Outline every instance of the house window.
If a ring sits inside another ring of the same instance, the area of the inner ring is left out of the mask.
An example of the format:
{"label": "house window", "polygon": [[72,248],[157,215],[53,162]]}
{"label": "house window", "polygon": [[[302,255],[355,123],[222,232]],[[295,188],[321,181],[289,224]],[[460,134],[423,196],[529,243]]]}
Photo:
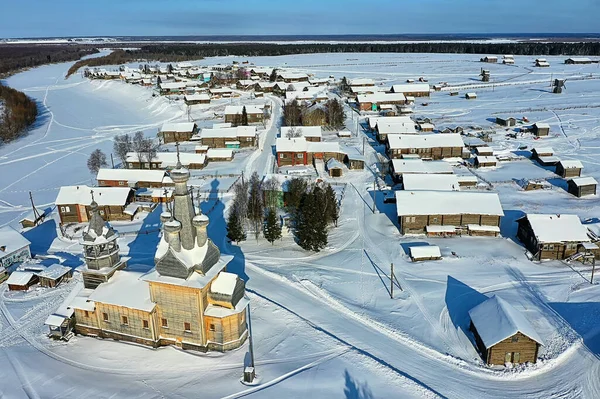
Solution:
{"label": "house window", "polygon": [[134,164],[133,163],[129,163],[129,168],[134,168]]}
{"label": "house window", "polygon": [[161,326],[164,328],[168,328],[168,322],[166,318],[162,318],[161,321]]}
{"label": "house window", "polygon": [[187,332],[191,332],[191,324],[188,322],[184,322],[184,330]]}
{"label": "house window", "polygon": [[103,315],[103,321],[105,322],[109,322],[109,318],[108,314],[104,312]]}
{"label": "house window", "polygon": [[100,210],[99,213],[100,215],[104,215],[105,214],[104,210]]}
{"label": "house window", "polygon": [[520,354],[519,352],[515,352],[513,355],[513,363],[518,363],[516,364],[520,363]]}
{"label": "house window", "polygon": [[253,138],[252,137],[248,137],[247,136],[246,141],[249,142],[253,141]]}
{"label": "house window", "polygon": [[506,352],[505,355],[505,363],[510,363],[512,360],[512,352]]}
{"label": "house window", "polygon": [[286,154],[282,153],[281,154],[280,152],[279,157],[282,159],[286,157]]}
{"label": "house window", "polygon": [[64,213],[70,213],[70,207],[68,206],[62,206],[61,208],[60,206],[60,211]]}
{"label": "house window", "polygon": [[209,330],[211,331],[215,331],[216,330],[215,328],[215,324],[210,324],[209,326]]}
{"label": "house window", "polygon": [[146,168],[150,168],[150,164],[148,163],[144,163],[144,167]]}
{"label": "house window", "polygon": [[89,317],[89,313],[86,309],[86,311],[84,311],[84,315],[86,318]]}
{"label": "house window", "polygon": [[554,250],[555,247],[554,244],[548,244],[548,249],[550,250]]}
{"label": "house window", "polygon": [[149,324],[148,320],[143,320],[142,322],[144,330],[145,329],[149,329]]}
{"label": "house window", "polygon": [[297,158],[302,159],[303,158],[303,154],[301,153],[297,153],[296,156]]}
{"label": "house window", "polygon": [[119,181],[119,185],[122,186],[126,185],[125,184],[125,182],[123,181]]}
{"label": "house window", "polygon": [[127,316],[123,316],[122,315],[121,320],[122,325],[128,325],[128,318]]}
{"label": "house window", "polygon": [[518,342],[518,336],[513,336],[511,340],[511,342],[515,343]]}

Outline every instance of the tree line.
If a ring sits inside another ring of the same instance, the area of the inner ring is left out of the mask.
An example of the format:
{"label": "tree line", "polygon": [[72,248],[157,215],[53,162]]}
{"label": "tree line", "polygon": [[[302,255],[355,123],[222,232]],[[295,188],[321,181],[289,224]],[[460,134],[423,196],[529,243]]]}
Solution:
{"label": "tree line", "polygon": [[234,185],[234,198],[227,219],[227,235],[229,239],[238,243],[245,240],[249,231],[258,242],[261,232],[264,238],[272,244],[282,237],[282,224],[278,215],[278,210],[286,210],[291,216],[291,221],[296,240],[299,246],[306,250],[317,252],[325,248],[328,242],[328,230],[331,225],[337,226],[339,215],[339,207],[335,192],[330,184],[308,184],[305,179],[293,178],[288,183],[285,196],[285,202],[282,209],[278,193],[282,190],[277,180],[272,178],[263,182],[255,171],[248,181],[240,181]]}
{"label": "tree line", "polygon": [[0,82],[0,103],[2,111],[0,115],[0,143],[7,143],[19,137],[24,134],[29,126],[34,123],[38,114],[38,110],[35,101],[21,92],[1,84]]}
{"label": "tree line", "polygon": [[[301,104],[295,99],[285,104],[283,108],[283,126],[314,126],[327,125],[335,127],[344,127],[346,115],[342,103],[335,98],[327,101],[320,107],[313,106],[309,107],[305,104]],[[322,113],[322,117],[316,118],[311,114],[314,112]]]}
{"label": "tree line", "polygon": [[93,54],[99,52],[94,46],[52,45],[21,45],[11,44],[9,45],[0,45],[0,76],[4,77],[15,72],[26,68],[30,68],[46,64],[78,60],[83,56]]}
{"label": "tree line", "polygon": [[[155,158],[159,148],[159,144],[155,142],[152,138],[145,137],[143,131],[137,131],[132,135],[126,134],[114,136],[113,149],[114,153],[121,162],[124,168],[128,168],[127,153],[135,153],[137,162],[140,164],[140,169],[143,169],[143,164],[148,162],[148,169],[152,169],[152,165],[151,160]],[[88,159],[87,164],[89,170],[91,174],[96,175],[101,168],[108,166],[107,161],[107,156],[99,149],[95,149]]]}

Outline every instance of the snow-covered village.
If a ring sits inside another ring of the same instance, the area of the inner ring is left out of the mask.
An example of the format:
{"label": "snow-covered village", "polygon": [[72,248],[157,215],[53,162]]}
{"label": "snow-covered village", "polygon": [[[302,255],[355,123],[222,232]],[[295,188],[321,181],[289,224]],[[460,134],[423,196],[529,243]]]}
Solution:
{"label": "snow-covered village", "polygon": [[[600,274],[595,268],[600,255],[600,204],[596,185],[600,177],[600,56],[344,52],[269,56],[215,56],[176,62],[141,60],[99,66],[59,62],[22,69],[2,82],[36,102],[39,113],[27,133],[0,145],[0,321],[0,397],[13,398],[244,398],[493,398],[600,398]],[[82,58],[87,62],[120,51],[108,47]]]}

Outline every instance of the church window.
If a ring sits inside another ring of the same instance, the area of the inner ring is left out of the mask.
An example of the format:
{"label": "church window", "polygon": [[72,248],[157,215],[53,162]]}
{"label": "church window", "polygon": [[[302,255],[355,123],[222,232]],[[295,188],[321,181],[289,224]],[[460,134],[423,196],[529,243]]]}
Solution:
{"label": "church window", "polygon": [[164,328],[168,328],[168,322],[166,318],[162,318],[161,321],[161,326]]}
{"label": "church window", "polygon": [[216,330],[215,325],[216,324],[210,324],[209,326],[209,330],[211,331],[215,331]]}
{"label": "church window", "polygon": [[128,325],[128,318],[127,316],[123,316],[121,317],[122,321],[121,319],[123,325]]}
{"label": "church window", "polygon": [[148,329],[149,328],[149,324],[148,320],[143,320],[143,327],[144,329]]}
{"label": "church window", "polygon": [[191,332],[191,324],[188,322],[184,322],[184,330],[187,332]]}
{"label": "church window", "polygon": [[84,315],[86,318],[89,317],[89,313],[86,309],[86,311],[84,311]]}
{"label": "church window", "polygon": [[104,311],[103,316],[103,321],[105,322],[109,322],[109,317],[108,313],[105,313]]}

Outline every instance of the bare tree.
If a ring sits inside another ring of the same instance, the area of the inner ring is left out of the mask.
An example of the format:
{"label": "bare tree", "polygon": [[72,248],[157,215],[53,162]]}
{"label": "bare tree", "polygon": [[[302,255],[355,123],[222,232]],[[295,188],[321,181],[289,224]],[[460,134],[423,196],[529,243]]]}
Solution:
{"label": "bare tree", "polygon": [[114,138],[113,150],[116,155],[118,159],[120,159],[122,163],[126,168],[128,167],[127,158],[127,153],[132,151],[132,138],[127,134],[119,135]]}
{"label": "bare tree", "polygon": [[145,158],[148,163],[150,170],[152,167],[152,160],[155,158],[158,151],[159,145],[149,138],[147,138],[143,140],[142,145],[142,149]]}
{"label": "bare tree", "polygon": [[298,127],[294,126],[288,130],[286,134],[286,138],[294,138],[301,137],[302,135],[302,129]]}
{"label": "bare tree", "polygon": [[264,205],[267,210],[271,210],[275,211],[279,205],[280,185],[276,178],[271,178],[264,181],[262,186],[263,188],[265,203]]}
{"label": "bare tree", "polygon": [[95,175],[98,173],[99,169],[108,165],[107,163],[106,156],[100,149],[95,149],[91,154],[87,162],[87,166],[91,173]]}
{"label": "bare tree", "polygon": [[140,169],[143,169],[143,162],[145,154],[145,139],[143,131],[137,131],[134,135],[132,141],[132,150],[136,153],[138,161],[140,165]]}
{"label": "bare tree", "polygon": [[260,177],[256,171],[251,175],[249,183],[248,210],[248,218],[250,222],[257,241],[262,229],[262,224],[264,220],[263,194]]}

